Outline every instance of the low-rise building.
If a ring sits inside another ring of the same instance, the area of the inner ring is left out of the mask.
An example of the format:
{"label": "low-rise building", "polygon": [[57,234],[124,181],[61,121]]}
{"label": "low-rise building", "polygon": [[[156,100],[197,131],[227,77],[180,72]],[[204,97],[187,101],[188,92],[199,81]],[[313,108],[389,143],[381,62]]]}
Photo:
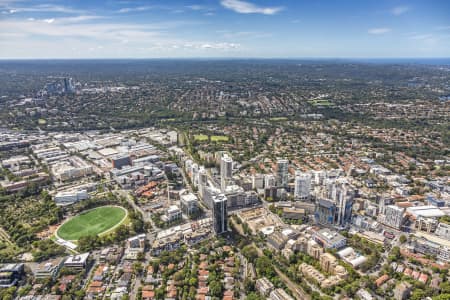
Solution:
{"label": "low-rise building", "polygon": [[311,256],[316,259],[319,259],[321,254],[324,252],[322,247],[316,242],[313,240],[309,240],[307,243],[307,254]]}
{"label": "low-rise building", "polygon": [[1,267],[0,268],[0,288],[8,288],[13,286],[17,284],[24,274],[24,264],[20,263],[18,264],[8,264]]}
{"label": "low-rise building", "polygon": [[55,195],[54,199],[56,204],[59,205],[67,205],[75,203],[79,201],[84,200],[89,198],[89,195],[86,190],[77,190],[73,191],[69,191],[59,192]]}
{"label": "low-rise building", "polygon": [[81,270],[86,268],[88,260],[90,254],[88,253],[85,253],[77,255],[69,256],[64,263],[64,267],[74,269]]}
{"label": "low-rise building", "polygon": [[255,285],[256,288],[259,293],[265,296],[268,296],[270,292],[274,289],[274,285],[265,277],[263,277],[261,278],[256,280]]}
{"label": "low-rise building", "polygon": [[323,253],[320,257],[320,264],[321,268],[324,272],[331,273],[329,274],[334,273],[334,270],[337,265],[337,260],[332,254],[328,253]]}
{"label": "low-rise building", "polygon": [[407,282],[401,282],[395,287],[394,292],[394,298],[397,300],[404,300],[408,299],[411,291],[411,284],[410,284]]}
{"label": "low-rise building", "polygon": [[33,272],[35,279],[44,279],[51,278],[55,279],[64,263],[64,259],[58,258],[56,259],[51,260],[41,263],[34,267]]}
{"label": "low-rise building", "polygon": [[294,298],[289,295],[286,291],[280,288],[273,290],[270,294],[270,300],[294,300]]}
{"label": "low-rise building", "polygon": [[270,246],[276,250],[280,250],[283,249],[288,239],[283,233],[279,231],[275,231],[267,237],[267,242]]}
{"label": "low-rise building", "polygon": [[198,212],[198,197],[191,193],[189,193],[180,196],[180,200],[181,208],[182,211],[185,215],[190,216]]}
{"label": "low-rise building", "polygon": [[165,215],[167,219],[168,222],[172,222],[178,220],[182,218],[182,213],[180,209],[177,205],[171,205],[167,210]]}
{"label": "low-rise building", "polygon": [[325,228],[315,232],[313,236],[315,241],[326,249],[339,249],[345,247],[347,241],[345,237],[341,235],[337,232],[331,230],[327,228]]}

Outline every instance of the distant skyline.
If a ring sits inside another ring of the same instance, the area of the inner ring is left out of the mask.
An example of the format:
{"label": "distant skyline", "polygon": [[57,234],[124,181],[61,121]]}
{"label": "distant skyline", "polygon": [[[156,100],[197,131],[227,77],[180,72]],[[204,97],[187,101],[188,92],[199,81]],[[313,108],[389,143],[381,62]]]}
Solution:
{"label": "distant skyline", "polygon": [[328,1],[318,0],[302,1],[298,0],[262,1],[253,0],[167,1],[132,1],[92,0],[88,1],[48,0],[0,0],[0,59],[17,58],[262,58],[419,58],[450,57],[450,1],[424,0],[407,1],[389,0],[356,0]]}

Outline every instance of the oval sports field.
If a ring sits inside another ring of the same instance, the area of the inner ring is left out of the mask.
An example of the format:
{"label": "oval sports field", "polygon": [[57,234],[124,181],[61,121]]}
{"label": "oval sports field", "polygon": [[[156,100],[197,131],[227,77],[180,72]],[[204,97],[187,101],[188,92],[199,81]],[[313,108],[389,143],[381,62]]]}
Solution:
{"label": "oval sports field", "polygon": [[128,215],[127,209],[119,206],[102,206],[84,212],[68,220],[61,225],[56,232],[56,237],[69,241],[75,241],[83,236],[103,234],[117,227],[124,222]]}

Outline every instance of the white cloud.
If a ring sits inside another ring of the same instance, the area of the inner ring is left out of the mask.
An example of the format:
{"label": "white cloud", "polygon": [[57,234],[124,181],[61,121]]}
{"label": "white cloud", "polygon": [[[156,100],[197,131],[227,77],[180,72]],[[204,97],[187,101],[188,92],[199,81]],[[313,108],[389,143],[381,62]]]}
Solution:
{"label": "white cloud", "polygon": [[284,9],[282,8],[284,7],[261,7],[249,2],[238,0],[222,0],[221,3],[225,8],[232,10],[238,13],[247,14],[255,13],[268,15],[272,15],[277,13]]}
{"label": "white cloud", "polygon": [[406,6],[399,6],[392,8],[390,12],[394,15],[397,16],[401,15],[409,11],[410,9],[410,7]]}
{"label": "white cloud", "polygon": [[377,35],[385,34],[391,32],[391,29],[389,28],[372,28],[368,30],[369,35],[370,34]]}
{"label": "white cloud", "polygon": [[204,6],[200,5],[188,5],[190,6],[185,6],[188,8],[192,10],[201,11],[199,10],[204,10],[208,9]]}
{"label": "white cloud", "polygon": [[428,39],[433,38],[433,35],[431,34],[414,34],[416,35],[412,35],[408,38],[415,40],[424,40]]}
{"label": "white cloud", "polygon": [[203,49],[207,49],[226,50],[230,50],[239,48],[240,46],[239,44],[231,43],[205,43],[198,45],[194,45],[195,48]]}
{"label": "white cloud", "polygon": [[434,29],[438,30],[450,30],[450,26],[439,26]]}
{"label": "white cloud", "polygon": [[137,7],[131,7],[123,8],[119,10],[118,9],[118,13],[125,13],[134,12],[147,11],[155,7],[151,6],[139,6]]}
{"label": "white cloud", "polygon": [[189,23],[179,21],[141,24],[132,23],[90,22],[90,18],[96,18],[96,16],[85,16],[81,16],[41,19],[0,19],[0,28],[5,28],[0,33],[0,58],[31,58],[104,57],[178,57],[187,55],[194,56],[198,55],[215,56],[221,53],[237,53],[241,45],[231,40],[227,41],[189,40],[170,34],[172,28],[182,27]]}
{"label": "white cloud", "polygon": [[84,13],[82,10],[76,9],[70,7],[58,5],[46,4],[39,4],[41,5],[37,5],[26,7],[14,7],[10,9],[9,8],[9,13],[14,14],[12,13],[33,12],[51,12],[58,13],[75,14],[79,14]]}

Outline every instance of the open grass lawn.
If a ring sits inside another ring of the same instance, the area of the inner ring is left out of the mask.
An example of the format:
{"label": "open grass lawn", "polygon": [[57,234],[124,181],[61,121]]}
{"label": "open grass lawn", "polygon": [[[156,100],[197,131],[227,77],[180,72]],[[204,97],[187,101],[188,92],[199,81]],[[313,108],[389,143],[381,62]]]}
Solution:
{"label": "open grass lawn", "polygon": [[214,142],[227,142],[229,141],[229,137],[227,136],[211,136],[211,141]]}
{"label": "open grass lawn", "polygon": [[324,99],[321,99],[317,100],[311,100],[307,102],[314,106],[334,106],[334,103],[333,103],[328,100]]}
{"label": "open grass lawn", "polygon": [[197,141],[206,141],[208,140],[208,136],[203,134],[197,134],[199,135],[194,135],[194,139]]}
{"label": "open grass lawn", "polygon": [[276,122],[281,121],[285,121],[289,119],[286,117],[275,117],[271,118],[268,120]]}
{"label": "open grass lawn", "polygon": [[57,233],[60,238],[67,240],[77,240],[83,236],[100,234],[110,229],[120,223],[126,215],[125,209],[119,207],[107,206],[96,208],[82,213],[66,222],[58,229]]}

